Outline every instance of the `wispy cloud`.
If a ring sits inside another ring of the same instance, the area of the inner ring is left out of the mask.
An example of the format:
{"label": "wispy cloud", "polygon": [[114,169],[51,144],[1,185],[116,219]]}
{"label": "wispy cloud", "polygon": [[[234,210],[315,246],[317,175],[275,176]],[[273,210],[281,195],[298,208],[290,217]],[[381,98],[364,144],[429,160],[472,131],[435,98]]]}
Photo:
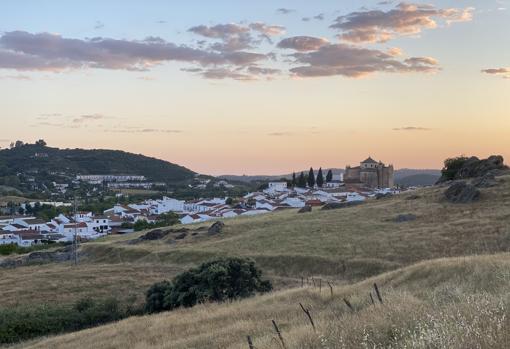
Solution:
{"label": "wispy cloud", "polygon": [[19,74],[17,75],[12,75],[0,76],[0,79],[4,79],[15,80],[25,81],[32,80],[32,78],[31,77],[26,75]]}
{"label": "wispy cloud", "polygon": [[510,68],[492,68],[488,69],[484,69],[480,72],[487,74],[499,76],[506,79],[510,79]]}
{"label": "wispy cloud", "polygon": [[268,136],[279,137],[290,136],[294,134],[290,132],[272,132],[267,134]]}
{"label": "wispy cloud", "polygon": [[94,27],[94,29],[98,30],[103,28],[105,27],[104,23],[100,21],[96,21]]}
{"label": "wispy cloud", "polygon": [[394,131],[429,131],[433,129],[429,128],[423,127],[412,126],[409,126],[405,127],[393,128]]}
{"label": "wispy cloud", "polygon": [[88,114],[80,115],[76,117],[73,119],[73,123],[83,123],[89,121],[95,121],[104,119],[108,118],[112,118],[110,117],[108,117],[102,114],[99,114],[95,113],[97,114]]}
{"label": "wispy cloud", "polygon": [[287,14],[295,13],[296,11],[295,9],[285,8],[278,8],[276,11],[276,13],[284,15],[289,15]]}

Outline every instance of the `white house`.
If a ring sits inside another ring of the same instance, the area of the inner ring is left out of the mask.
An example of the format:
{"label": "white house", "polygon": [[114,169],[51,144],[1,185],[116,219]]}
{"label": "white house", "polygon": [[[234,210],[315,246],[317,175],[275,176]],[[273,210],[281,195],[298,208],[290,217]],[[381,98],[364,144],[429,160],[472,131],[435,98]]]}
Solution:
{"label": "white house", "polygon": [[19,245],[20,241],[20,239],[18,235],[12,233],[2,232],[0,230],[0,245],[4,245],[15,244]]}
{"label": "white house", "polygon": [[282,204],[285,204],[295,208],[300,208],[305,206],[305,201],[299,198],[295,197],[289,197],[281,201]]}

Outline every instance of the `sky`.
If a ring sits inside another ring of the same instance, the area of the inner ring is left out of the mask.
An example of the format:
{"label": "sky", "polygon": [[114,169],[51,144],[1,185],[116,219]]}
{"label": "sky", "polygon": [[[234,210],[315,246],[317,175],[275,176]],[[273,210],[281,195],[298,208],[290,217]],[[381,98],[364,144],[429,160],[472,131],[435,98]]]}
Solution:
{"label": "sky", "polygon": [[400,168],[441,168],[443,159],[463,154],[483,157],[498,153],[510,159],[510,0],[432,0],[427,2],[294,0],[290,1],[134,1],[84,1],[4,0],[0,4],[0,147],[4,148],[17,139],[30,142],[43,138],[52,147],[118,149],[161,158],[205,174],[281,174],[310,167],[337,168],[355,164],[369,156]]}

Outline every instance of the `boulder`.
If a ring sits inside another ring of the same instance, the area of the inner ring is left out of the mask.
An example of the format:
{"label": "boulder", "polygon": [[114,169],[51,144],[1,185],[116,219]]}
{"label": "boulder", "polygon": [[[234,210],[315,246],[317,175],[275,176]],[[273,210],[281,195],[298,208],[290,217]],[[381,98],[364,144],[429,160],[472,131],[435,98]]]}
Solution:
{"label": "boulder", "polygon": [[355,206],[359,205],[363,203],[363,201],[349,201],[345,202],[333,202],[325,204],[321,209],[324,210],[338,209]]}
{"label": "boulder", "polygon": [[225,225],[223,222],[220,221],[214,222],[208,230],[208,234],[213,235],[221,233]]}
{"label": "boulder", "polygon": [[170,233],[170,231],[164,231],[160,229],[156,229],[151,231],[150,231],[143,235],[138,239],[143,240],[157,240],[161,239]]}
{"label": "boulder", "polygon": [[417,219],[416,215],[412,214],[399,214],[399,215],[395,217],[394,221],[398,223],[413,221]]}
{"label": "boulder", "polygon": [[453,183],[447,190],[446,190],[444,194],[446,198],[449,202],[456,203],[468,203],[476,201],[480,198],[480,191],[473,185],[467,183],[463,181]]}
{"label": "boulder", "polygon": [[492,187],[497,185],[497,182],[495,177],[493,173],[489,172],[483,176],[472,180],[471,184],[478,188],[485,188]]}
{"label": "boulder", "polygon": [[305,213],[312,212],[312,206],[308,205],[305,205],[305,206],[299,209],[298,212],[299,213]]}
{"label": "boulder", "polygon": [[186,232],[182,232],[175,236],[175,240],[180,240],[184,239],[187,235],[187,233]]}

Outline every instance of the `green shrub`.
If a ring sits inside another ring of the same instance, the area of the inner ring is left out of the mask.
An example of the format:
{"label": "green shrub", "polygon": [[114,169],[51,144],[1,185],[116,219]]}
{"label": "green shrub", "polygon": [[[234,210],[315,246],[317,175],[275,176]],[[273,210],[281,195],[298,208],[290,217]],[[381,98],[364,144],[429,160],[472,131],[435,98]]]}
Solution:
{"label": "green shrub", "polygon": [[453,158],[449,158],[444,161],[444,166],[441,172],[442,174],[442,179],[447,180],[453,180],[455,177],[457,173],[468,159],[467,157],[463,156]]}
{"label": "green shrub", "polygon": [[180,274],[173,279],[172,283],[164,282],[153,285],[147,293],[146,304],[146,310],[152,312],[174,309],[180,307],[191,307],[199,303],[214,301],[218,302],[249,297],[259,293],[269,292],[273,289],[270,281],[261,279],[261,271],[256,267],[254,262],[248,259],[238,258],[226,258],[215,260],[202,264],[198,267]]}
{"label": "green shrub", "polygon": [[8,308],[0,308],[0,343],[13,343],[41,336],[66,332],[75,331],[120,320],[129,316],[142,313],[139,311],[135,311],[130,307],[123,308],[118,300],[113,298],[101,300],[94,300],[86,298],[80,300],[73,305],[56,305],[20,306]]}

